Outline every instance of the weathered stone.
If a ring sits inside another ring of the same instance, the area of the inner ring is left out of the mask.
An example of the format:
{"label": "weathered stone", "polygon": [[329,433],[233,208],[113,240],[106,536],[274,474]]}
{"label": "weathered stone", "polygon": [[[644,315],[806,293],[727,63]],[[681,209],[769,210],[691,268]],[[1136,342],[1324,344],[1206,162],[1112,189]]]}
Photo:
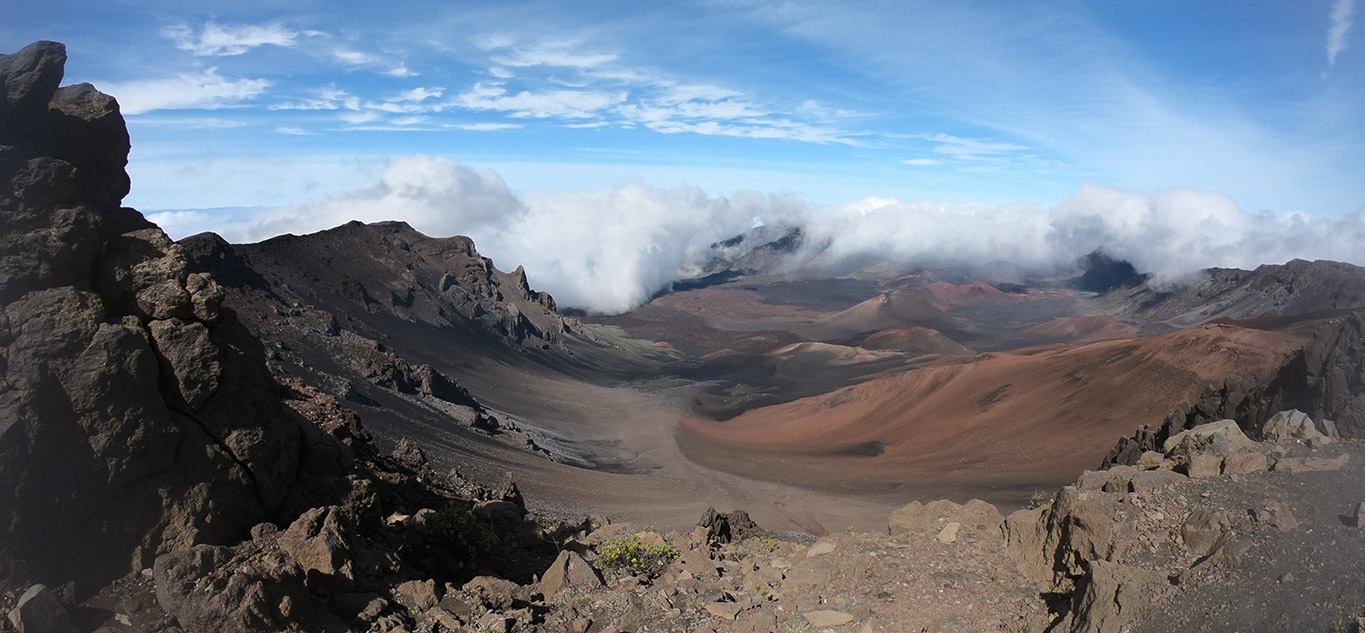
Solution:
{"label": "weathered stone", "polygon": [[1005,520],[1002,525],[1006,553],[1015,561],[1017,568],[1024,577],[1036,582],[1051,579],[1051,561],[1046,548],[1048,534],[1044,514],[1045,508],[1040,508],[1018,510],[1010,514]]}
{"label": "weathered stone", "polygon": [[598,545],[606,541],[620,538],[624,536],[629,526],[623,523],[608,523],[590,532],[585,539],[588,544],[593,545]]}
{"label": "weathered stone", "polygon": [[1332,439],[1320,432],[1309,415],[1297,410],[1288,410],[1277,413],[1268,420],[1262,428],[1262,436],[1269,441],[1311,441],[1327,445]]}
{"label": "weathered stone", "polygon": [[1102,493],[1082,492],[1068,486],[1062,489],[1052,509],[1053,517],[1053,535],[1059,551],[1060,561],[1071,575],[1078,576],[1083,573],[1082,562],[1089,560],[1112,560],[1122,555],[1132,544],[1131,528],[1114,520],[1113,516],[1116,510],[1116,502],[1112,496]]}
{"label": "weathered stone", "polygon": [[1195,453],[1211,453],[1221,456],[1231,452],[1246,450],[1254,450],[1255,445],[1241,430],[1234,420],[1227,419],[1198,426],[1171,436],[1163,444],[1163,452],[1169,458]]}
{"label": "weathered stone", "polygon": [[1346,465],[1349,459],[1349,454],[1343,454],[1333,458],[1299,457],[1282,457],[1275,462],[1273,468],[1274,472],[1294,473],[1323,471],[1332,471],[1339,470]]}
{"label": "weathered stone", "polygon": [[3,88],[7,111],[17,118],[23,113],[32,116],[44,110],[58,87],[64,75],[64,65],[67,59],[65,46],[57,42],[40,41],[29,45],[14,54],[0,56],[0,77],[4,78]]}
{"label": "weathered stone", "polygon": [[428,617],[442,628],[449,631],[456,631],[460,630],[462,623],[460,619],[448,610],[440,607],[435,607],[426,612]]}
{"label": "weathered stone", "polygon": [[1200,479],[1219,476],[1222,472],[1223,458],[1215,454],[1195,453],[1187,456],[1184,468],[1190,479]]}
{"label": "weathered stone", "polygon": [[1080,490],[1095,491],[1102,490],[1113,478],[1112,473],[1108,470],[1102,470],[1098,471],[1084,471],[1077,479],[1074,485]]}
{"label": "weathered stone", "polygon": [[1361,502],[1356,505],[1353,516],[1354,525],[1358,528],[1365,528],[1365,502]]}
{"label": "weathered stone", "polygon": [[171,319],[150,321],[148,327],[160,358],[174,378],[176,389],[189,411],[197,411],[218,387],[222,370],[217,359],[219,349],[211,342],[207,327],[202,323]]}
{"label": "weathered stone", "polygon": [[375,593],[343,593],[332,597],[332,605],[335,611],[344,615],[351,615],[363,621],[373,621],[387,606],[389,602]]}
{"label": "weathered stone", "polygon": [[1129,489],[1128,483],[1132,476],[1141,471],[1136,467],[1128,465],[1117,465],[1112,467],[1107,471],[1110,475],[1109,480],[1102,484],[1101,490],[1105,492],[1118,493],[1126,493]]}
{"label": "weathered stone", "polygon": [[1222,471],[1223,475],[1241,475],[1268,470],[1269,466],[1268,458],[1264,454],[1257,452],[1236,452],[1223,458]]}
{"label": "weathered stone", "polygon": [[[892,513],[889,522],[889,533],[894,538],[904,539],[917,535],[927,537],[936,536],[951,521],[983,531],[996,532],[1003,521],[1002,517],[993,505],[973,498],[964,505],[960,505],[948,500],[936,500],[924,505],[917,501],[912,502]],[[1101,476],[1108,476],[1101,471]]]}
{"label": "weathered stone", "polygon": [[291,524],[289,528],[279,535],[278,546],[307,574],[311,584],[322,583],[344,587],[349,586],[356,577],[350,547],[345,538],[345,530],[339,508],[333,507],[320,507],[307,511]]}
{"label": "weathered stone", "polygon": [[889,533],[893,538],[914,535],[932,535],[937,533],[947,521],[946,517],[961,507],[949,500],[936,500],[925,504],[914,501],[894,511],[889,519]]}
{"label": "weathered stone", "polygon": [[778,630],[776,616],[771,612],[765,609],[750,609],[741,613],[737,618],[731,629],[734,633],[768,633]]}
{"label": "weathered stone", "polygon": [[395,601],[412,611],[425,611],[438,604],[438,598],[435,591],[435,583],[431,578],[424,581],[418,580],[409,580],[398,585],[392,593]]}
{"label": "weathered stone", "polygon": [[840,626],[854,621],[854,616],[848,613],[832,610],[819,610],[804,613],[803,615],[810,624],[815,627],[825,627]]}
{"label": "weathered stone", "polygon": [[1218,547],[1225,536],[1231,528],[1231,523],[1223,510],[1207,508],[1200,508],[1193,511],[1182,524],[1180,532],[1185,547],[1196,557],[1202,557],[1211,553]]}
{"label": "weathered stone", "polygon": [[1250,539],[1233,539],[1220,547],[1206,560],[1205,564],[1215,567],[1232,568],[1237,566],[1252,548],[1254,544]]}
{"label": "weathered stone", "polygon": [[589,563],[576,553],[566,550],[561,552],[548,569],[542,574],[540,582],[541,592],[548,596],[557,593],[563,589],[573,587],[597,587],[602,586],[602,579],[598,573]]}
{"label": "weathered stone", "polygon": [[1161,576],[1154,572],[1101,560],[1093,560],[1086,563],[1085,576],[1073,599],[1073,610],[1075,614],[1072,631],[1088,633],[1119,633],[1126,630],[1151,612],[1153,598],[1162,580]]}
{"label": "weathered stone", "polygon": [[837,540],[830,537],[824,537],[819,540],[807,550],[807,558],[824,555],[834,552],[837,546]]}
{"label": "weathered stone", "polygon": [[1143,470],[1150,470],[1160,468],[1165,460],[1163,453],[1152,451],[1146,451],[1138,458],[1137,466]]}
{"label": "weathered stone", "polygon": [[41,584],[36,584],[27,589],[20,597],[15,606],[8,614],[8,619],[18,633],[73,633],[77,631],[66,610],[51,590]]}
{"label": "weathered stone", "polygon": [[491,576],[476,576],[461,587],[461,591],[470,596],[474,597],[484,608],[507,612],[519,602],[525,602],[530,596],[529,589],[505,579]]}
{"label": "weathered stone", "polygon": [[705,579],[717,577],[717,566],[704,550],[687,550],[681,552],[673,564],[681,571],[685,571],[695,578]]}
{"label": "weathered stone", "polygon": [[950,522],[934,537],[940,542],[946,544],[950,544],[955,542],[957,538],[959,529],[962,527],[962,524],[955,522]]}
{"label": "weathered stone", "polygon": [[164,610],[176,619],[184,630],[211,633],[245,633],[288,629],[286,621],[304,629],[327,630],[343,626],[327,604],[315,594],[303,588],[304,578],[299,577],[299,569],[280,551],[249,541],[234,548],[201,545],[158,557],[153,568],[157,601]]}
{"label": "weathered stone", "polygon": [[1260,523],[1277,528],[1282,532],[1287,532],[1297,528],[1299,524],[1286,503],[1282,501],[1264,501],[1251,511],[1252,518]]}
{"label": "weathered stone", "polygon": [[732,621],[736,619],[743,606],[735,602],[713,602],[705,605],[705,610],[713,616],[726,620]]}
{"label": "weathered stone", "polygon": [[391,453],[391,456],[400,463],[409,468],[415,470],[420,470],[428,466],[428,461],[423,451],[418,443],[404,436],[399,442]]}

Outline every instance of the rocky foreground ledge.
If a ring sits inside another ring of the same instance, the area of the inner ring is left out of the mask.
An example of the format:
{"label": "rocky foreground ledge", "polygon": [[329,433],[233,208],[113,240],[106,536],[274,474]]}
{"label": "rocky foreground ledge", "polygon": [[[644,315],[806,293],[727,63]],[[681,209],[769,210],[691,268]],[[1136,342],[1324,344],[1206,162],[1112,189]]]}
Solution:
{"label": "rocky foreground ledge", "polygon": [[158,228],[122,202],[129,139],[115,100],[86,85],[60,87],[66,50],[58,43],[40,42],[0,59],[0,519],[0,631],[232,631],[459,631],[616,633],[654,631],[1086,631],[1183,630],[1214,622],[1223,630],[1348,629],[1365,600],[1361,444],[1334,440],[1327,425],[1289,414],[1275,439],[1253,443],[1230,421],[1201,425],[1138,451],[1133,464],[1093,473],[1007,517],[980,501],[912,503],[889,517],[887,533],[795,538],[764,533],[741,512],[707,513],[693,532],[668,534],[592,516],[572,525],[528,514],[514,484],[488,487],[454,473],[432,473],[419,446],[405,441],[393,455],[378,455],[357,415],[303,381],[271,375],[262,346],[221,303],[222,290]]}

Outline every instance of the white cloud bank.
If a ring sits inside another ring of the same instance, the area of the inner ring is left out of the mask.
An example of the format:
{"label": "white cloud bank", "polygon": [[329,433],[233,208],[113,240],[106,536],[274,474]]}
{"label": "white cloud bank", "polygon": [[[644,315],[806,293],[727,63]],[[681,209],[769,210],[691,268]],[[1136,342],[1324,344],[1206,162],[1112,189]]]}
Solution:
{"label": "white cloud bank", "polygon": [[1086,183],[1056,205],[907,203],[885,198],[870,198],[834,207],[814,208],[797,196],[739,192],[729,197],[711,197],[697,187],[660,189],[629,183],[598,191],[542,192],[519,198],[494,172],[473,170],[441,158],[414,156],[393,161],[375,185],[308,204],[257,215],[246,234],[251,239],[321,230],[350,221],[404,220],[430,236],[468,235],[505,270],[524,264],[534,287],[550,291],[562,304],[602,312],[621,312],[643,301],[710,258],[710,244],[760,225],[799,223],[834,258],[874,256],[902,262],[945,260],[979,264],[1000,259],[1031,266],[1064,266],[1099,246],[1139,268],[1170,279],[1212,265],[1246,268],[1298,258],[1365,262],[1365,207],[1346,217],[1317,217],[1247,213],[1222,194],[1180,189],[1166,190],[1150,195]]}

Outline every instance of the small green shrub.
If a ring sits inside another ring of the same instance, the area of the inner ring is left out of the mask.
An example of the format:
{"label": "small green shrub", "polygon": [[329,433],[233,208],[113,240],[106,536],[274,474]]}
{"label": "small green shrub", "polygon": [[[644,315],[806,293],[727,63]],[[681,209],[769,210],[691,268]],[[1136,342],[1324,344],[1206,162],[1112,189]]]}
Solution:
{"label": "small green shrub", "polygon": [[460,503],[453,503],[429,516],[418,526],[419,533],[428,546],[444,549],[462,563],[477,564],[493,549],[497,542],[493,529],[487,519],[472,512],[470,508]]}
{"label": "small green shrub", "polygon": [[1046,506],[1050,506],[1054,499],[1044,493],[1035,492],[1031,498],[1027,506],[1027,510],[1031,510]]}
{"label": "small green shrub", "polygon": [[659,574],[672,561],[680,555],[676,548],[668,544],[653,546],[645,544],[636,536],[605,541],[597,547],[600,562],[605,568],[624,569],[634,574],[653,577]]}

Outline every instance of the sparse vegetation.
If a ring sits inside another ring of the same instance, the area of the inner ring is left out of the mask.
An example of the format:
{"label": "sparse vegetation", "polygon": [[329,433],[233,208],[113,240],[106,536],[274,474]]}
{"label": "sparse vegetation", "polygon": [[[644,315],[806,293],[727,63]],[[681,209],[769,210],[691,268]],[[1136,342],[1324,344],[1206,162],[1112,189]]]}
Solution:
{"label": "sparse vegetation", "polygon": [[1365,609],[1363,609],[1353,614],[1339,614],[1334,617],[1330,624],[1330,629],[1331,633],[1360,633],[1365,627],[1357,626],[1361,619],[1365,617]]}
{"label": "sparse vegetation", "polygon": [[1044,493],[1035,491],[1030,500],[1026,508],[1030,510],[1052,505],[1053,499],[1054,498]]}
{"label": "sparse vegetation", "polygon": [[679,555],[678,550],[670,544],[650,545],[642,542],[638,536],[633,535],[629,537],[605,541],[597,547],[600,562],[605,568],[624,569],[632,573],[649,577],[657,576],[672,561]]}
{"label": "sparse vegetation", "polygon": [[453,503],[432,514],[419,524],[418,530],[427,546],[444,549],[465,565],[473,565],[483,560],[484,556],[496,546],[497,539],[487,519],[476,514],[465,504]]}

